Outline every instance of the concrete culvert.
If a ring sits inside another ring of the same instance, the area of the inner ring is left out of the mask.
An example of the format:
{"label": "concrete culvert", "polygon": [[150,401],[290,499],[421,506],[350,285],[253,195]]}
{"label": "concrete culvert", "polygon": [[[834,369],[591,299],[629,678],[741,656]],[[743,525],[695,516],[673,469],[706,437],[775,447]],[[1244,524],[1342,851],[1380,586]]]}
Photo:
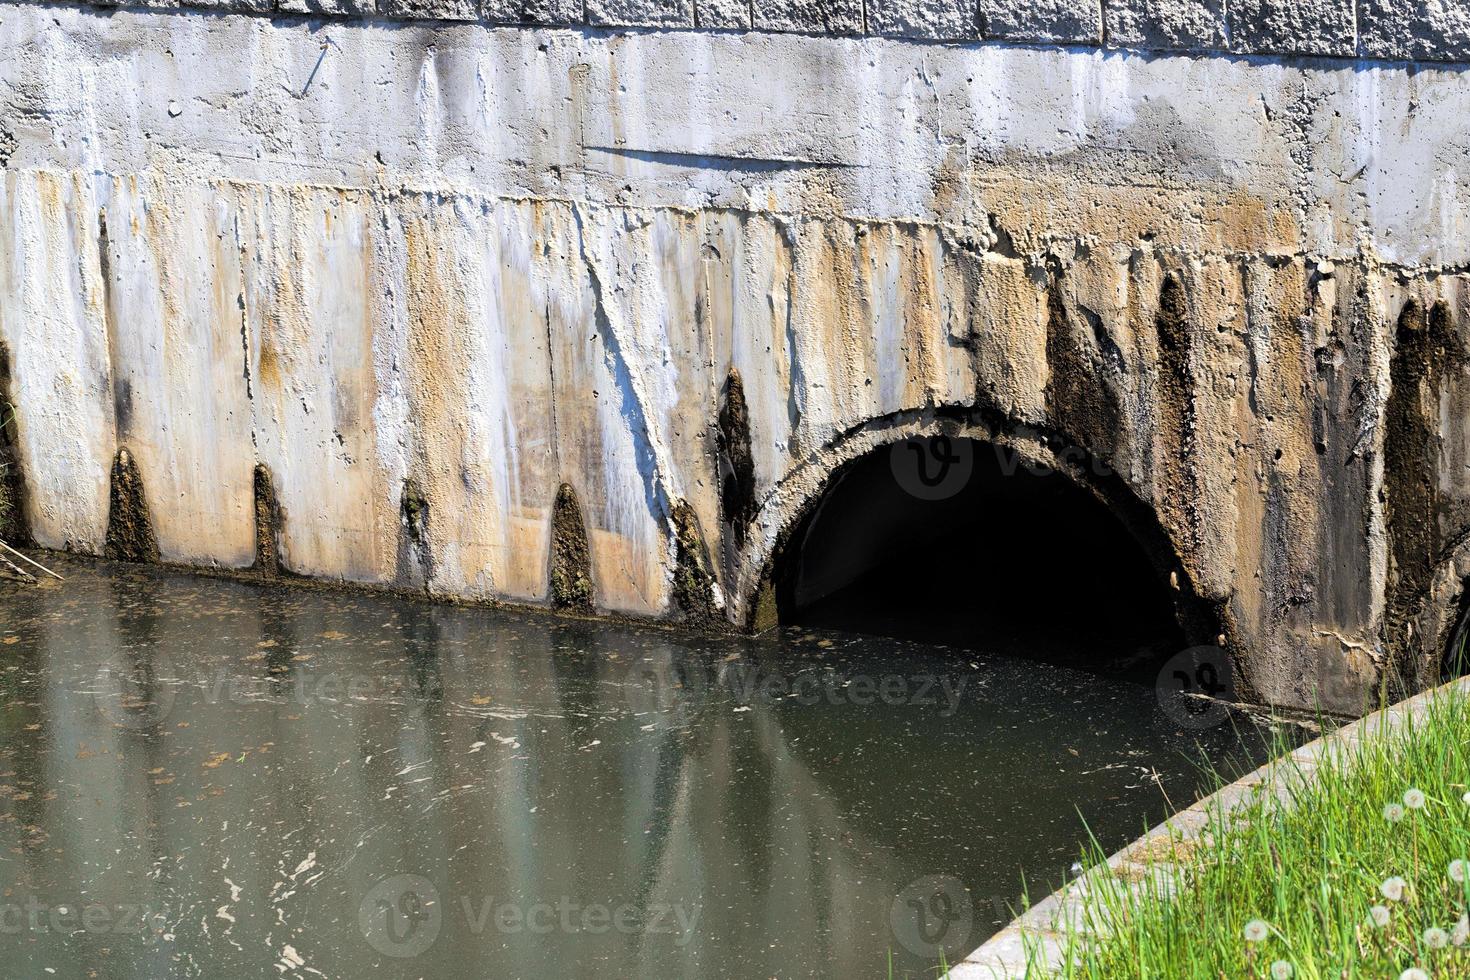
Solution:
{"label": "concrete culvert", "polygon": [[1083,667],[1135,671],[1150,681],[1158,663],[1190,642],[1181,623],[1180,594],[1171,580],[1168,555],[1157,555],[1099,498],[1065,474],[1023,461],[1011,450],[976,440],[943,437],[907,441],[878,449],[840,469],[777,554],[772,569],[779,622],[906,638]]}

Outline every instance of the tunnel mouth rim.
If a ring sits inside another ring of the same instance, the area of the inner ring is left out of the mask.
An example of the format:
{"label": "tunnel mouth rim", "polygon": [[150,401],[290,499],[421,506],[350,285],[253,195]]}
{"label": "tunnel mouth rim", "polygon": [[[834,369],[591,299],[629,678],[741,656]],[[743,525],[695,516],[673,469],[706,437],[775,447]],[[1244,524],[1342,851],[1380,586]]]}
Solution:
{"label": "tunnel mouth rim", "polygon": [[[1171,536],[1161,524],[1156,510],[1136,494],[1123,475],[1075,440],[1054,429],[1019,424],[982,409],[901,413],[876,420],[843,433],[827,447],[840,457],[826,467],[772,539],[745,607],[745,631],[755,633],[791,625],[792,593],[802,545],[823,505],[858,464],[902,441],[948,436],[1014,452],[1024,465],[1039,466],[1063,476],[1073,488],[1091,497],[1117,522],[1152,568],[1159,588],[1171,596],[1174,621],[1188,646],[1218,646],[1235,660],[1228,614],[1224,604],[1199,594]],[[1249,689],[1240,669],[1235,670],[1242,689]],[[858,443],[856,451],[843,451],[851,443]]]}

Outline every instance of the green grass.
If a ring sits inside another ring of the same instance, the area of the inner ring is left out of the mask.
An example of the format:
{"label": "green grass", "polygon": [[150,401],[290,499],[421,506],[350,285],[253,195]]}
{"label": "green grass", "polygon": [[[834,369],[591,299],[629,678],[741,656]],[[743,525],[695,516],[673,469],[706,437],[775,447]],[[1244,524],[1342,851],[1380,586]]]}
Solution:
{"label": "green grass", "polygon": [[[1436,695],[1428,712],[1413,726],[1394,733],[1370,728],[1359,746],[1324,758],[1312,783],[1295,788],[1290,808],[1255,800],[1214,827],[1178,859],[1186,870],[1175,900],[1167,900],[1160,885],[1145,884],[1134,890],[1102,888],[1094,891],[1088,915],[1115,926],[1106,939],[1090,943],[1069,936],[1060,975],[1071,978],[1234,978],[1288,976],[1299,978],[1392,978],[1421,976],[1470,978],[1470,941],[1466,941],[1466,883],[1451,879],[1450,862],[1470,858],[1470,703],[1463,693]],[[1406,883],[1397,901],[1385,896],[1384,882],[1397,876]],[[1391,804],[1404,809],[1401,820],[1391,821],[1384,811]],[[1375,906],[1387,912],[1385,926],[1371,922]],[[1246,940],[1247,925],[1265,934],[1255,942]],[[1421,810],[1404,806],[1419,800],[1413,789],[1424,795]]]}

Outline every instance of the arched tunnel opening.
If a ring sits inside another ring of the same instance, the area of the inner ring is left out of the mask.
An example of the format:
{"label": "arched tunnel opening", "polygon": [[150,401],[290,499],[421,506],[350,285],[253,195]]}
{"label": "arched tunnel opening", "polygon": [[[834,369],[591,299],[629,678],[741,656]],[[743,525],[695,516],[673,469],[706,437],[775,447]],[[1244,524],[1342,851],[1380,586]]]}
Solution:
{"label": "arched tunnel opening", "polygon": [[1009,448],[978,440],[938,437],[886,445],[840,468],[819,500],[796,524],[772,566],[779,622],[904,639],[1136,676],[1151,682],[1160,662],[1188,645],[1178,599],[1156,541],[1147,546],[1138,531],[1070,476],[1023,460]]}

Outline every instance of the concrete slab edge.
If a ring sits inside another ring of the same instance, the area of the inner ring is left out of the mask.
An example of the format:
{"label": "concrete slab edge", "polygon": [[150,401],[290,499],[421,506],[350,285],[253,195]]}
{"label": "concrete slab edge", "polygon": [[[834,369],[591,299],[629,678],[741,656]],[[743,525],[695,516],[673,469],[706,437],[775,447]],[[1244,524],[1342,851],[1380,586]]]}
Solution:
{"label": "concrete slab edge", "polygon": [[[1047,896],[978,948],[948,974],[954,980],[1018,980],[1054,974],[1061,961],[1067,933],[1105,935],[1110,924],[1091,909],[1086,897],[1099,888],[1138,890],[1153,888],[1166,895],[1179,885],[1180,871],[1170,858],[1183,858],[1209,828],[1227,829],[1233,813],[1266,794],[1274,794],[1283,805],[1291,805],[1295,791],[1310,784],[1321,761],[1334,753],[1346,758],[1368,733],[1389,734],[1425,715],[1434,699],[1455,691],[1470,695],[1470,676],[1412,697],[1347,725],[1265,765],[1169,818],[1109,857],[1107,861]],[[1033,958],[1041,970],[1026,973]]]}

